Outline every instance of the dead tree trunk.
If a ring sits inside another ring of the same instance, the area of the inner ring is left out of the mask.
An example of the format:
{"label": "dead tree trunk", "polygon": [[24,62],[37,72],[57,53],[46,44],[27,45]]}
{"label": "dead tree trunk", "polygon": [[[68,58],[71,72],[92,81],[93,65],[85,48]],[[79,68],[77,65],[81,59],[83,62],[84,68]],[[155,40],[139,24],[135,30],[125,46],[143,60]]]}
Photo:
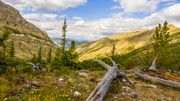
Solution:
{"label": "dead tree trunk", "polygon": [[114,66],[110,66],[99,60],[94,60],[97,62],[107,69],[107,71],[105,75],[98,84],[95,88],[91,93],[87,99],[85,100],[88,101],[102,101],[106,94],[113,80],[117,78],[118,77],[122,79],[122,78],[126,80],[128,83],[132,85],[132,82],[128,79],[126,75],[118,70],[119,64],[117,64],[110,58],[109,58],[113,65]]}
{"label": "dead tree trunk", "polygon": [[136,75],[138,78],[142,78],[142,79],[151,81],[165,85],[173,87],[180,88],[180,82],[178,82],[170,80],[166,80],[161,78],[150,76],[146,74],[144,74],[138,71],[137,73],[136,71]]}
{"label": "dead tree trunk", "polygon": [[[141,70],[139,70],[135,72],[135,75],[139,78],[146,80],[151,81],[165,85],[173,87],[180,88],[180,82],[178,82],[170,80],[163,79],[161,78],[148,75],[141,72],[139,71]],[[157,71],[156,66],[156,62],[157,56],[156,56],[152,63],[151,67],[148,69],[151,70]]]}
{"label": "dead tree trunk", "polygon": [[148,69],[152,70],[156,70],[156,64],[157,56],[156,56],[152,63],[151,67]]}

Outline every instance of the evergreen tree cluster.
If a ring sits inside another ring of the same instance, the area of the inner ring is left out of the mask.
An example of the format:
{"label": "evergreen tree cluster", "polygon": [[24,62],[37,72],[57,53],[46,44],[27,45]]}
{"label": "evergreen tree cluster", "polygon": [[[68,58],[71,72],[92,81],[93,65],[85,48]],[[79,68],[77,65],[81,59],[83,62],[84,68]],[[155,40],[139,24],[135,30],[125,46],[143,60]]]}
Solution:
{"label": "evergreen tree cluster", "polygon": [[62,31],[62,38],[61,42],[60,47],[57,48],[55,56],[53,61],[53,65],[56,66],[65,66],[76,67],[78,60],[78,53],[76,52],[75,51],[76,44],[74,40],[72,41],[71,42],[70,48],[68,49],[66,48],[67,38],[66,39],[67,26],[66,19],[65,19],[63,24]]}

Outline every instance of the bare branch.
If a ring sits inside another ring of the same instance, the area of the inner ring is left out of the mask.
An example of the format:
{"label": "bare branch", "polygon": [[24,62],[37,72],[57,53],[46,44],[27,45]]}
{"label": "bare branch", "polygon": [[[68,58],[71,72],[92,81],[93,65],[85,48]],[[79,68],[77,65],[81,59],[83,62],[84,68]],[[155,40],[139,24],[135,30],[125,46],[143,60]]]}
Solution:
{"label": "bare branch", "polygon": [[98,63],[108,70],[109,69],[112,67],[103,62],[97,59],[94,59],[94,61],[98,62]]}
{"label": "bare branch", "polygon": [[130,85],[134,85],[133,84],[129,79],[124,73],[118,71],[117,76],[117,77],[124,78]]}
{"label": "bare branch", "polygon": [[112,63],[114,67],[116,64],[114,60],[110,57],[109,56],[109,59]]}
{"label": "bare branch", "polygon": [[36,64],[29,62],[27,62],[27,64],[32,65],[32,66],[35,70],[36,67]]}

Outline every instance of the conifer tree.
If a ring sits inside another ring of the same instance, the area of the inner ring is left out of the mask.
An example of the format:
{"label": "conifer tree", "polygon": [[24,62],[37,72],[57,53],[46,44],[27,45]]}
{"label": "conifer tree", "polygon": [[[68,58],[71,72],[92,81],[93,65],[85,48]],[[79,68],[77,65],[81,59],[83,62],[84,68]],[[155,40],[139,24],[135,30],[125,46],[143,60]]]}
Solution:
{"label": "conifer tree", "polygon": [[113,59],[115,57],[115,53],[116,47],[114,43],[111,51],[111,55]]}
{"label": "conifer tree", "polygon": [[50,63],[52,58],[52,49],[50,47],[47,58],[47,63]]}
{"label": "conifer tree", "polygon": [[31,62],[35,64],[36,62],[37,64],[37,59],[36,54],[33,54],[33,57],[31,58]]}
{"label": "conifer tree", "polygon": [[66,27],[67,29],[66,19],[64,19],[64,21],[62,29],[62,43],[61,41],[62,52],[64,53],[66,46],[65,47],[66,44],[66,40],[67,42],[66,37],[66,31],[67,33]]}
{"label": "conifer tree", "polygon": [[74,44],[76,44],[74,40],[72,41],[71,42],[70,50],[73,51],[75,50],[76,45]]}
{"label": "conifer tree", "polygon": [[169,54],[167,53],[169,48],[168,47],[170,43],[171,39],[170,35],[169,34],[169,29],[167,25],[169,24],[165,21],[163,25],[160,24],[156,27],[155,32],[153,36],[153,47],[155,56],[158,56],[157,65],[160,65],[157,67],[166,67],[166,63],[168,63],[168,62],[170,58],[169,59]]}
{"label": "conifer tree", "polygon": [[[69,50],[65,51],[65,56],[63,57],[63,60],[64,62],[63,63],[65,66],[71,66],[71,67],[75,67],[76,64],[78,59],[78,53],[77,52],[75,52],[75,47],[77,47],[75,46],[75,41],[71,41],[71,44]],[[64,60],[65,60],[65,61]]]}
{"label": "conifer tree", "polygon": [[167,25],[168,25],[167,21],[165,21],[162,27],[161,23],[160,25],[159,23],[158,27],[156,27],[155,32],[153,36],[153,42],[154,40],[153,45],[153,47],[156,55],[160,53],[162,53],[163,49],[164,51],[165,49],[169,44],[170,40],[171,41],[169,33],[169,29]]}
{"label": "conifer tree", "polygon": [[10,46],[10,52],[9,53],[10,57],[14,57],[15,55],[15,50],[14,43],[14,39],[12,39]]}
{"label": "conifer tree", "polygon": [[42,46],[40,46],[38,52],[37,57],[37,61],[40,63],[42,63]]}
{"label": "conifer tree", "polygon": [[3,27],[6,29],[3,30],[3,34],[1,38],[0,36],[0,46],[2,49],[1,55],[0,58],[0,65],[2,65],[2,68],[0,68],[0,72],[2,72],[6,70],[5,66],[6,68],[6,60],[5,62],[6,56],[6,46],[5,42],[9,36],[11,32],[7,27]]}

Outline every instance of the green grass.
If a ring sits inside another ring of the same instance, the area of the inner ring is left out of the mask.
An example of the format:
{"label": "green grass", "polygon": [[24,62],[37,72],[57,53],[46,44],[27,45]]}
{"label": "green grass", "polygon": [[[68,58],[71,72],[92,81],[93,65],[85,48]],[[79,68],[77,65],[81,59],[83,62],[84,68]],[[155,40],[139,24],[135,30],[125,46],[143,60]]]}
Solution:
{"label": "green grass", "polygon": [[[89,92],[89,88],[93,88],[97,82],[88,82],[88,78],[86,77],[81,76],[78,71],[76,71],[72,70],[67,67],[64,67],[60,69],[54,69],[53,72],[45,72],[47,71],[42,72],[32,71],[13,73],[7,73],[0,75],[0,99],[1,101],[5,99],[6,97],[8,100],[9,101],[16,101],[20,99],[24,101],[30,100],[35,101],[73,101],[71,100],[79,101],[83,100],[88,96]],[[30,81],[37,82],[42,86],[38,89],[28,89],[28,87],[26,83],[24,82],[20,82],[16,79],[18,78],[22,78],[22,77],[27,79]],[[74,94],[75,91],[77,91],[81,92],[82,96],[79,98],[80,97],[75,97]],[[63,78],[64,79],[62,82],[58,81],[59,78]],[[97,77],[100,75],[95,73],[94,75]]]}

